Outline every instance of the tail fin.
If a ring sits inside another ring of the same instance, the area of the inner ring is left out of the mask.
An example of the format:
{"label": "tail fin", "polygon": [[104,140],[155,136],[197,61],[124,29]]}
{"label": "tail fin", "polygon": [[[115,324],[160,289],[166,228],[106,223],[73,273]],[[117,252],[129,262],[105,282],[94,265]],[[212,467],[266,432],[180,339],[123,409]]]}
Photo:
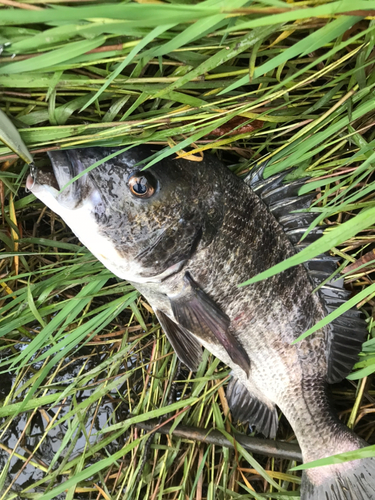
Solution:
{"label": "tail fin", "polygon": [[346,462],[339,464],[324,466],[306,470],[303,472],[301,489],[301,500],[375,500],[375,457]]}

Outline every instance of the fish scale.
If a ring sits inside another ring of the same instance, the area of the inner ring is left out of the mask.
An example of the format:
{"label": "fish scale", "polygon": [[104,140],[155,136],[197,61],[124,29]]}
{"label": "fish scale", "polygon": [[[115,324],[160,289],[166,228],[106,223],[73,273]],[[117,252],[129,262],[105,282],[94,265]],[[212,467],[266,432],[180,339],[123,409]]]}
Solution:
{"label": "fish scale", "polygon": [[[118,276],[131,282],[149,301],[178,356],[194,371],[199,366],[202,345],[232,368],[232,379],[227,388],[228,402],[234,416],[253,425],[266,436],[274,437],[277,430],[279,407],[290,423],[301,446],[304,462],[363,447],[367,444],[344,426],[332,410],[327,391],[327,382],[337,382],[347,375],[356,359],[366,330],[361,314],[352,310],[294,346],[293,341],[346,299],[346,293],[329,281],[316,293],[312,293],[317,284],[329,278],[336,266],[336,260],[326,254],[265,280],[238,289],[238,284],[289,257],[321,234],[321,227],[311,232],[303,243],[298,242],[313,218],[310,214],[289,213],[309,207],[314,193],[296,196],[303,180],[285,184],[285,173],[263,180],[264,167],[259,169],[244,182],[235,176],[210,154],[200,164],[180,159],[165,159],[146,171],[140,171],[136,164],[151,154],[147,147],[138,147],[109,160],[81,178],[75,188],[62,195],[43,177],[45,184],[38,184],[37,178],[28,178],[27,186],[43,201],[59,214],[97,257]],[[303,471],[301,500],[351,500],[375,498],[375,459],[370,458]],[[101,158],[113,153],[116,149],[88,148],[68,153],[56,152],[50,154],[57,183],[69,172],[72,177]],[[132,184],[145,186],[145,198],[131,191]]]}

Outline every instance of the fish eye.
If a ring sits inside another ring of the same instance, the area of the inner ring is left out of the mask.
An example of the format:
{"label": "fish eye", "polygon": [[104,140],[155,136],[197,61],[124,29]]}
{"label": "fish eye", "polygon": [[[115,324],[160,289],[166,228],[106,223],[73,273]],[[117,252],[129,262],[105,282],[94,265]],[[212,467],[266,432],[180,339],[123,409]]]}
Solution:
{"label": "fish eye", "polygon": [[129,178],[128,183],[129,188],[132,194],[140,198],[148,198],[152,196],[155,192],[156,184],[155,180],[148,174],[140,173],[136,173]]}

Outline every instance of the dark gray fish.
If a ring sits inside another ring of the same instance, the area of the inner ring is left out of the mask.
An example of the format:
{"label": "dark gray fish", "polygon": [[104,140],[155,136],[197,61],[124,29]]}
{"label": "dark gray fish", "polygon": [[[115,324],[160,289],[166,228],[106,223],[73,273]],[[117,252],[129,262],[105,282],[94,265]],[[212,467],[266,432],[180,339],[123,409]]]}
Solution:
{"label": "dark gray fish", "polygon": [[[55,179],[49,174],[29,176],[26,187],[64,219],[78,237],[103,264],[119,277],[128,280],[148,299],[178,356],[193,371],[199,366],[203,346],[232,368],[233,375],[227,395],[234,418],[251,423],[266,436],[275,437],[278,423],[276,405],[280,408],[293,427],[305,462],[364,447],[366,443],[346,428],[334,414],[327,396],[327,384],[340,381],[349,373],[360,349],[365,333],[365,323],[359,311],[350,310],[331,324],[295,345],[290,344],[302,333],[347,299],[347,292],[336,285],[326,284],[319,293],[312,293],[316,285],[326,279],[336,268],[335,260],[325,254],[268,279],[240,289],[238,284],[292,255],[301,248],[298,241],[311,221],[311,215],[289,213],[297,208],[308,207],[312,195],[295,197],[301,181],[284,186],[282,175],[263,180],[261,170],[244,182],[236,177],[216,159],[208,154],[200,164],[177,159],[167,159],[143,172],[136,164],[150,155],[150,148],[138,147],[107,161],[79,179],[59,194],[55,183],[61,188],[73,177],[116,149],[92,148],[50,153]],[[362,500],[375,498],[375,458],[370,458],[307,470],[303,475],[301,495],[302,500]],[[309,235],[307,243],[318,237],[321,228]]]}

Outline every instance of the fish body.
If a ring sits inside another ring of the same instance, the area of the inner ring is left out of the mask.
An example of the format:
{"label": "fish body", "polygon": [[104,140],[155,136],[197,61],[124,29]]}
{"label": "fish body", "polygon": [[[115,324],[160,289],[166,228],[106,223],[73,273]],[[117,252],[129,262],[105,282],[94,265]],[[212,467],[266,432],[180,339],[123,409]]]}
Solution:
{"label": "fish body", "polygon": [[[235,176],[213,156],[206,155],[205,160],[199,164],[179,159],[167,159],[142,172],[137,164],[151,154],[147,147],[138,147],[106,161],[59,193],[48,176],[28,177],[27,186],[32,192],[63,218],[75,233],[97,258],[116,275],[131,282],[149,301],[179,357],[193,370],[199,365],[202,345],[233,369],[227,396],[234,416],[255,425],[265,436],[275,436],[278,421],[276,407],[280,408],[292,426],[300,445],[305,462],[364,447],[366,443],[345,427],[333,412],[327,394],[327,383],[341,380],[351,370],[365,333],[364,325],[358,313],[350,310],[343,321],[323,328],[295,345],[293,341],[327,314],[330,305],[344,301],[345,292],[328,285],[326,295],[312,292],[324,266],[332,267],[332,261],[323,256],[307,266],[299,265],[263,281],[239,289],[238,284],[294,254],[297,250],[284,228],[300,231],[304,216],[290,215],[281,196],[289,192],[280,185],[280,178],[260,195],[245,182]],[[351,500],[375,498],[375,459],[370,458],[308,470],[304,473],[300,496],[304,500]],[[73,177],[99,160],[117,151],[109,148],[89,148],[50,153],[55,177],[60,189]],[[253,185],[263,184],[259,177]]]}

